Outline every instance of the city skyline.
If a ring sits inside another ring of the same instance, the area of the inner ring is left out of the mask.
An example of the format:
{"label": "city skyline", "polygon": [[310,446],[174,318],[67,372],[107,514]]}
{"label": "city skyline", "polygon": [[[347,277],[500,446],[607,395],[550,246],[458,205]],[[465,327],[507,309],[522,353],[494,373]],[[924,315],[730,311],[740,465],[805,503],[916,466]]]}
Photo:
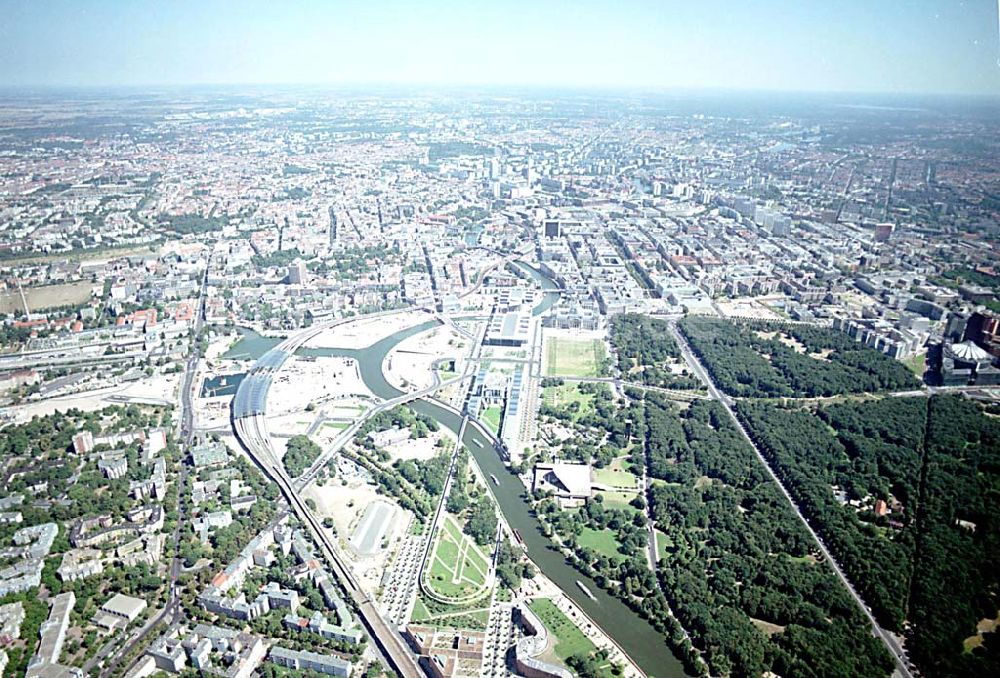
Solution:
{"label": "city skyline", "polygon": [[62,2],[10,3],[0,32],[0,86],[156,87],[160,86],[280,84],[529,87],[672,90],[699,90],[1000,95],[1000,38],[997,33],[997,6],[991,2],[912,2],[809,4],[770,0],[747,7],[731,7],[724,3],[629,2],[546,3],[543,7],[517,2],[478,7],[446,2],[421,3],[419,8],[396,3],[364,8],[351,3],[299,2],[277,8],[261,3],[172,3],[168,5],[110,2],[82,5]]}

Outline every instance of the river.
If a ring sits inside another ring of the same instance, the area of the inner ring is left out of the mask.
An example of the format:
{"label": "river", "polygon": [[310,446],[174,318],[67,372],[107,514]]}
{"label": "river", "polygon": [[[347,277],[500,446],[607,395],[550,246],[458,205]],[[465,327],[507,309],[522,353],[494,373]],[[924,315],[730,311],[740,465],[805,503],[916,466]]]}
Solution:
{"label": "river", "polygon": [[[674,655],[663,637],[645,620],[620,601],[603,591],[596,583],[569,564],[542,532],[540,523],[532,514],[524,497],[525,485],[502,463],[500,453],[470,425],[466,430],[463,441],[485,475],[495,475],[499,482],[491,488],[509,525],[519,531],[531,560],[628,653],[646,674],[658,678],[680,678],[686,675],[679,659]],[[405,339],[438,325],[438,321],[430,321],[399,331],[364,349],[299,349],[297,356],[342,356],[358,360],[362,380],[375,395],[384,399],[395,398],[403,393],[387,382],[382,371],[383,361],[392,348]],[[461,417],[431,401],[421,399],[409,404],[416,412],[429,416],[457,434],[461,426]],[[594,595],[596,601],[586,597],[575,584],[581,581]],[[559,296],[555,294],[546,294],[542,304],[548,303],[546,311]]]}
{"label": "river", "polygon": [[532,313],[533,316],[538,316],[548,311],[558,300],[560,295],[556,290],[560,289],[558,285],[551,279],[535,268],[522,261],[516,261],[511,265],[527,274],[537,283],[538,283],[544,292],[542,301],[533,308]]}

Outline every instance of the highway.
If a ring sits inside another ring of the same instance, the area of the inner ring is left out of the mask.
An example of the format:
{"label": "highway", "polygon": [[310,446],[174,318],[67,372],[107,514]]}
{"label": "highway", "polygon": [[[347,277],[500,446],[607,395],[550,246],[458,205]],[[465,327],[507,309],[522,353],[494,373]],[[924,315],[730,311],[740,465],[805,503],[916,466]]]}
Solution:
{"label": "highway", "polygon": [[720,402],[726,410],[734,424],[753,449],[758,459],[790,505],[817,545],[824,558],[828,562],[843,585],[870,621],[874,632],[882,641],[892,655],[897,667],[897,673],[905,678],[913,678],[908,658],[895,636],[881,627],[875,619],[868,606],[855,589],[816,531],[812,527],[789,492],[780,480],[754,441],[745,429],[733,410],[734,399],[719,390],[683,335],[677,328],[675,323],[671,322],[668,329],[678,345],[685,360],[698,377],[705,383],[712,397]]}

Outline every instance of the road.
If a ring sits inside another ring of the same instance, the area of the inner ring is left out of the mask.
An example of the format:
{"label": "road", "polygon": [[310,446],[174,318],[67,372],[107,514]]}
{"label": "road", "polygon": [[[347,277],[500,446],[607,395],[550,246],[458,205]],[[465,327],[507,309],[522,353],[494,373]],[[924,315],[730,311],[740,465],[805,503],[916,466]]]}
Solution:
{"label": "road", "polygon": [[319,470],[323,468],[335,454],[339,452],[356,434],[368,419],[378,413],[409,402],[431,395],[438,390],[450,385],[468,379],[465,374],[442,382],[435,371],[435,383],[428,387],[419,391],[409,392],[381,403],[354,421],[350,427],[341,431],[331,445],[321,453],[305,472],[294,480],[295,488],[300,491],[313,481]]}
{"label": "road", "polygon": [[531,249],[530,243],[521,251],[516,251],[512,254],[505,255],[502,259],[491,264],[481,271],[475,284],[466,291],[458,295],[459,299],[467,297],[477,292],[483,284],[484,280],[490,273],[498,268],[527,255]]}
{"label": "road", "polygon": [[[168,624],[176,623],[182,613],[177,585],[181,567],[181,561],[178,554],[182,526],[186,525],[186,508],[184,487],[186,487],[189,465],[182,461],[180,477],[178,483],[178,515],[172,538],[172,556],[169,572],[168,604],[136,635],[115,654],[111,662],[102,669],[101,676],[109,676],[121,661],[137,643],[141,643],[160,622],[169,617]],[[207,288],[207,281],[210,264],[209,259],[202,279],[195,318],[192,350],[185,367],[185,375],[182,383],[181,392],[180,438],[183,444],[182,449],[185,454],[194,439],[192,395],[196,386],[195,379],[201,355],[199,337],[204,325],[204,304]],[[84,668],[85,674],[107,654],[111,643],[90,660]]]}
{"label": "road", "polygon": [[848,579],[818,534],[812,527],[789,492],[780,480],[754,441],[745,429],[733,410],[734,399],[719,390],[702,364],[692,350],[686,339],[677,328],[675,323],[671,322],[668,329],[678,345],[685,360],[698,377],[705,383],[712,397],[721,403],[738,430],[751,446],[758,459],[790,505],[817,545],[824,558],[830,565],[840,581],[870,621],[874,632],[883,642],[895,661],[898,674],[906,678],[914,678],[909,668],[910,663],[903,649],[893,634],[882,628],[875,619],[869,608]]}

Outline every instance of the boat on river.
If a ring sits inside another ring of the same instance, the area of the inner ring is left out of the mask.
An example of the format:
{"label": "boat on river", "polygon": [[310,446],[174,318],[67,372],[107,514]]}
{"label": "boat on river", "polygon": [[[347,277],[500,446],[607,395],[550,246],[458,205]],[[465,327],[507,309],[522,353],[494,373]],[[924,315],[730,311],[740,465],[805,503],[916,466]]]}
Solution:
{"label": "boat on river", "polygon": [[590,599],[596,602],[597,600],[593,593],[589,589],[588,587],[579,580],[575,580],[577,585]]}

